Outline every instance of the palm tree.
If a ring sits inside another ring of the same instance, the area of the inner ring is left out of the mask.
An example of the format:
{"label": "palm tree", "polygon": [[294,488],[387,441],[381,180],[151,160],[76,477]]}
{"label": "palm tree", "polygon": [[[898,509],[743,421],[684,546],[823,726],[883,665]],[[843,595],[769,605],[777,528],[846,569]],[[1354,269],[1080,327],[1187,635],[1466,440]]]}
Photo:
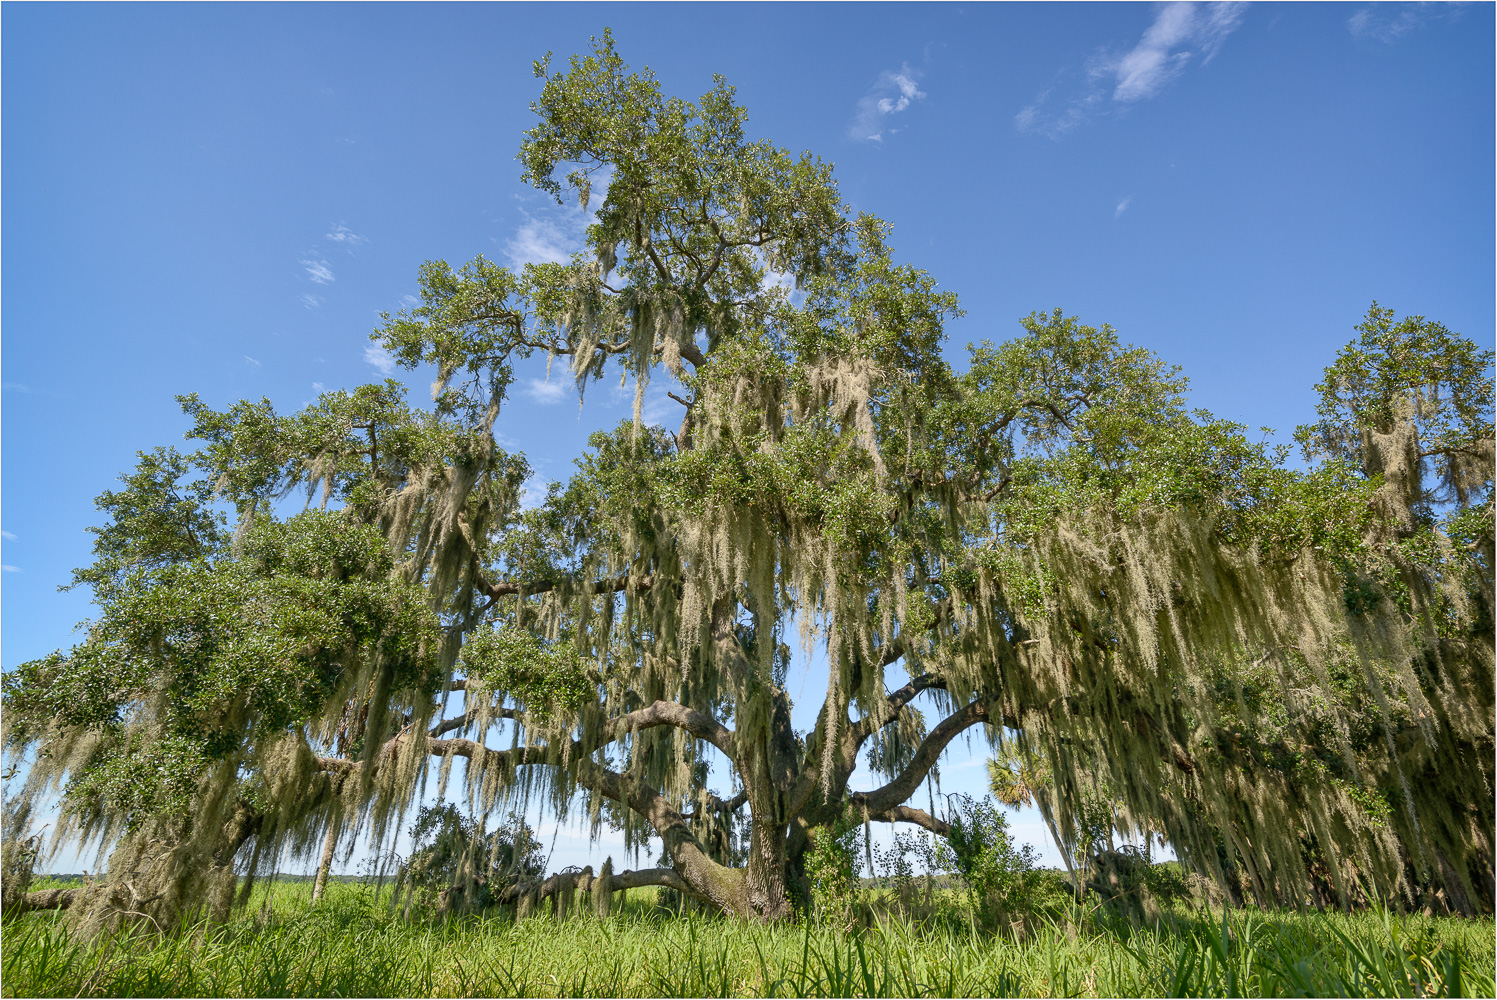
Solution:
{"label": "palm tree", "polygon": [[1004,740],[988,763],[990,793],[1002,804],[1016,809],[1038,804],[1040,813],[1058,849],[1071,881],[1073,891],[1079,896],[1083,890],[1073,865],[1070,852],[1062,841],[1054,822],[1048,800],[1048,791],[1054,781],[1043,748],[1020,749],[1015,743]]}

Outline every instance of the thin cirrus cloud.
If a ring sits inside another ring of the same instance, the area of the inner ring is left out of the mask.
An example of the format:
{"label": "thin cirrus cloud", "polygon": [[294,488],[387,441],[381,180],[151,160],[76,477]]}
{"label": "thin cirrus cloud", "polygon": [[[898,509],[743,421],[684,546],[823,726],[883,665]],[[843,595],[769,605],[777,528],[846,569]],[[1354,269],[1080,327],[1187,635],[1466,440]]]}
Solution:
{"label": "thin cirrus cloud", "polygon": [[522,220],[513,237],[504,243],[503,250],[511,266],[518,270],[527,264],[568,263],[574,254],[585,248],[587,227],[596,220],[596,214],[605,202],[612,175],[608,172],[593,176],[587,205],[572,204],[562,205],[551,204],[536,215],[520,208]]}
{"label": "thin cirrus cloud", "polygon": [[541,405],[551,405],[561,402],[570,395],[568,386],[562,381],[553,381],[549,379],[529,379],[525,385],[524,391],[528,398]]}
{"label": "thin cirrus cloud", "polygon": [[1348,30],[1357,38],[1391,44],[1413,31],[1435,20],[1457,18],[1464,12],[1460,4],[1434,3],[1387,3],[1364,7],[1353,14],[1347,21]]}
{"label": "thin cirrus cloud", "polygon": [[322,259],[303,259],[301,262],[309,279],[318,284],[326,285],[335,281],[335,277],[326,260]]}
{"label": "thin cirrus cloud", "polygon": [[1055,140],[1097,117],[1155,97],[1196,62],[1204,66],[1218,53],[1228,36],[1241,25],[1248,4],[1240,2],[1203,3],[1173,3],[1162,5],[1153,21],[1133,47],[1121,53],[1105,48],[1097,51],[1088,61],[1079,87],[1073,87],[1070,96],[1055,100],[1060,83],[1046,89],[1014,116],[1015,128],[1022,133],[1037,133]]}
{"label": "thin cirrus cloud", "polygon": [[859,100],[855,114],[848,127],[847,134],[850,139],[860,142],[883,142],[885,133],[892,135],[900,130],[890,127],[892,116],[904,112],[915,102],[928,96],[917,87],[921,74],[904,64],[899,71],[883,71],[866,94]]}
{"label": "thin cirrus cloud", "polygon": [[387,349],[381,345],[372,344],[364,348],[363,357],[365,362],[387,377],[393,375],[396,367],[396,361]]}
{"label": "thin cirrus cloud", "polygon": [[1128,208],[1131,202],[1132,195],[1128,195],[1121,199],[1116,207],[1115,214],[1115,218],[1120,217]]}
{"label": "thin cirrus cloud", "polygon": [[343,223],[332,225],[331,231],[325,234],[325,239],[347,248],[359,246],[368,242],[366,237],[353,233]]}
{"label": "thin cirrus cloud", "polygon": [[505,246],[505,252],[514,268],[522,268],[525,264],[566,263],[580,247],[582,242],[577,233],[557,220],[549,218],[531,216],[526,212],[525,220]]}

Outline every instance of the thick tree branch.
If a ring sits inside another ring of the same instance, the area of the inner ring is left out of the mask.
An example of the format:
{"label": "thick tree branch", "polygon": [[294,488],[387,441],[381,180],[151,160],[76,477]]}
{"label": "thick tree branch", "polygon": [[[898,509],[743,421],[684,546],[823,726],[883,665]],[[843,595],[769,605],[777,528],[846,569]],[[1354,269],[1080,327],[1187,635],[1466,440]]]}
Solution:
{"label": "thick tree branch", "polygon": [[680,356],[692,364],[694,368],[698,369],[705,364],[706,360],[705,356],[695,343],[682,343],[679,349]]}
{"label": "thick tree branch", "polygon": [[870,816],[882,813],[901,804],[914,794],[951,740],[968,728],[981,722],[986,722],[990,716],[986,703],[977,701],[952,714],[931,731],[917,749],[913,758],[900,774],[883,787],[867,793],[855,793],[850,799],[857,808],[867,810]]}
{"label": "thick tree branch", "polygon": [[36,910],[65,910],[81,899],[85,891],[85,887],[73,887],[29,892],[22,895],[13,902],[5,900],[5,910],[20,913]]}
{"label": "thick tree branch", "polygon": [[[600,728],[597,737],[586,742],[574,741],[569,748],[574,759],[579,759],[632,733],[668,725],[674,726],[711,743],[727,754],[732,755],[735,739],[733,732],[707,714],[676,703],[657,701],[649,706],[610,720]],[[471,722],[479,714],[476,710],[438,724],[429,731],[428,750],[434,756],[457,756],[517,766],[552,762],[551,747],[540,745],[500,751],[489,749],[482,742],[464,738],[438,738]],[[318,769],[337,774],[349,774],[362,768],[362,763],[335,757],[317,757]],[[377,756],[376,763],[393,755],[409,736],[410,726],[386,742]],[[513,718],[519,714],[510,708],[491,712],[494,717]]]}
{"label": "thick tree branch", "polygon": [[[746,788],[729,799],[725,800],[707,792],[707,799],[706,808],[719,812],[731,814],[748,802],[749,795]],[[694,820],[697,816],[696,812],[683,814],[683,818],[689,821]]]}
{"label": "thick tree branch", "polygon": [[887,713],[882,723],[875,722],[874,717],[870,715],[861,719],[849,729],[847,738],[852,744],[851,749],[855,753],[868,738],[881,727],[897,719],[899,713],[922,691],[934,689],[944,689],[947,682],[936,674],[925,673],[914,678],[905,685],[888,695],[886,699]]}
{"label": "thick tree branch", "polygon": [[686,893],[691,895],[691,891],[675,870],[668,868],[655,868],[642,870],[629,870],[613,874],[610,881],[613,891],[652,886],[662,886]]}
{"label": "thick tree branch", "polygon": [[878,813],[870,813],[868,817],[871,821],[894,823],[904,822],[914,824],[943,837],[947,836],[950,830],[950,824],[920,809],[901,805],[888,808]]}
{"label": "thick tree branch", "polygon": [[[585,892],[591,890],[596,877],[585,873],[559,873],[540,881],[519,882],[500,891],[495,897],[499,903],[511,903],[534,890],[541,899],[567,888]],[[654,886],[661,886],[688,893],[692,892],[677,872],[668,868],[655,868],[635,871],[631,870],[613,874],[609,881],[610,890],[614,892],[627,889]]]}
{"label": "thick tree branch", "polygon": [[731,758],[734,753],[735,740],[733,732],[706,713],[673,702],[657,701],[648,706],[609,721],[599,733],[607,737],[599,746],[615,741],[632,732],[668,725],[681,729],[712,744]]}

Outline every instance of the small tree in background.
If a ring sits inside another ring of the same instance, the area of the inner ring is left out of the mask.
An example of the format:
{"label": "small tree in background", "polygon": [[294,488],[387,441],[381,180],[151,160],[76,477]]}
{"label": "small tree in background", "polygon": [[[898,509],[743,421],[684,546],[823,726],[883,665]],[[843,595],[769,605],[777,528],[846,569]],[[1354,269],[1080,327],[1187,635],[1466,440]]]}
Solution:
{"label": "small tree in background", "polygon": [[949,826],[946,843],[937,845],[935,864],[958,875],[976,913],[988,925],[1003,925],[1015,915],[1027,912],[1040,885],[1037,853],[1028,845],[1016,846],[1009,835],[1007,818],[988,798],[978,799],[963,795],[950,795]]}
{"label": "small tree in background", "polygon": [[440,912],[455,909],[480,910],[494,903],[502,889],[539,877],[544,873],[544,851],[528,824],[513,812],[498,828],[486,831],[481,823],[463,815],[454,805],[448,803],[423,807],[410,831],[414,849],[398,871],[398,883],[413,901],[435,902]]}

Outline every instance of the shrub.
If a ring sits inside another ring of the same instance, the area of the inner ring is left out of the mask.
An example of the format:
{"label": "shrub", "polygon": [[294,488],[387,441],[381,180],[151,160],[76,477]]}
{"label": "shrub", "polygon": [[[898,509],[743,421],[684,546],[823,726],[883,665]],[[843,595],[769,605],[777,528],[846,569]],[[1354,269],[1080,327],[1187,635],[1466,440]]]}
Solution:
{"label": "shrub", "polygon": [[978,800],[964,795],[952,795],[948,799],[950,832],[946,844],[936,846],[936,866],[958,875],[977,913],[986,924],[1000,924],[1033,908],[1042,883],[1037,854],[1031,846],[1016,847],[1009,836],[1007,818],[987,799]]}
{"label": "shrub", "polygon": [[543,875],[544,853],[532,830],[521,817],[511,814],[502,826],[487,832],[481,822],[463,816],[453,804],[423,807],[410,831],[415,849],[400,869],[398,879],[412,903],[435,905],[438,910],[458,909],[471,910],[492,906],[499,890],[523,880]]}

